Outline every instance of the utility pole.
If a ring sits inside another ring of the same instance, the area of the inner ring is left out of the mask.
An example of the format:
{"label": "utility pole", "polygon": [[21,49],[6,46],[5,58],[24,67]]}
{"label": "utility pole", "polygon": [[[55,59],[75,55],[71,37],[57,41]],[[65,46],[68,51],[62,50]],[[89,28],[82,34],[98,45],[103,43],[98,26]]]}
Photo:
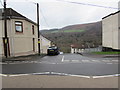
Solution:
{"label": "utility pole", "polygon": [[7,59],[8,56],[8,43],[7,30],[7,18],[6,5],[6,0],[4,0],[4,34],[5,34],[4,38],[5,50],[5,55]]}
{"label": "utility pole", "polygon": [[118,10],[120,10],[120,0],[118,3]]}
{"label": "utility pole", "polygon": [[40,51],[40,38],[39,25],[39,3],[37,3],[37,22],[38,34],[38,50],[39,56],[41,52]]}

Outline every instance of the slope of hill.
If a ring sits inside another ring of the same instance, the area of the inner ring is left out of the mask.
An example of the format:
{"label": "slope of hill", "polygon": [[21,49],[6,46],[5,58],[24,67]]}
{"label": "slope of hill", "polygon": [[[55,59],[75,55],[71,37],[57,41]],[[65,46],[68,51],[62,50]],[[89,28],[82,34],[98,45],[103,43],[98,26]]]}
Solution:
{"label": "slope of hill", "polygon": [[101,36],[102,30],[102,26],[101,21],[99,22],[84,24],[72,25],[64,27],[60,29],[43,30],[41,32],[42,35],[52,41],[59,47],[61,51],[66,52],[70,52],[70,46],[71,44],[75,44],[79,46],[83,45],[87,46],[88,45],[92,47],[95,46],[101,45],[101,40],[102,34]]}

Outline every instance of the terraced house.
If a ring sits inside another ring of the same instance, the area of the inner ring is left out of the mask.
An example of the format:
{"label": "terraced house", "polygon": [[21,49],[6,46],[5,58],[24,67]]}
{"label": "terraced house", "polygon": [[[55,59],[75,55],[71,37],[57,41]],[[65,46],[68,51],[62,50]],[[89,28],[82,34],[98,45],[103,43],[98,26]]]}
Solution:
{"label": "terraced house", "polygon": [[[10,8],[7,8],[7,25],[8,41],[8,55],[12,57],[13,56],[18,56],[25,55],[34,54],[38,53],[38,37],[37,24],[31,20],[24,16],[14,10]],[[5,45],[4,47],[5,42],[3,36],[4,38],[4,21],[2,17],[0,19],[0,54],[3,58],[5,55]],[[1,8],[2,12],[4,11]]]}
{"label": "terraced house", "polygon": [[102,27],[103,25],[102,30],[102,40],[103,50],[106,51],[120,51],[120,9],[119,11],[111,14],[107,16],[102,19]]}
{"label": "terraced house", "polygon": [[47,54],[47,49],[53,45],[55,44],[51,44],[53,43],[48,39],[44,37],[41,35],[40,36],[40,41],[41,41],[40,45],[41,49],[41,53],[46,54]]}

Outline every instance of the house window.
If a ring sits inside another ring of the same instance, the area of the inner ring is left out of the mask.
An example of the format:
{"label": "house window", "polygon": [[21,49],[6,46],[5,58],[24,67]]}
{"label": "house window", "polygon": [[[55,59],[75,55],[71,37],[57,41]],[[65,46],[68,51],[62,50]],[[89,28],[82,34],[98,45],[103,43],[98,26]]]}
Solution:
{"label": "house window", "polygon": [[23,23],[19,21],[15,21],[15,28],[16,32],[23,32]]}
{"label": "house window", "polygon": [[34,25],[32,25],[32,34],[34,35],[35,34],[34,29]]}

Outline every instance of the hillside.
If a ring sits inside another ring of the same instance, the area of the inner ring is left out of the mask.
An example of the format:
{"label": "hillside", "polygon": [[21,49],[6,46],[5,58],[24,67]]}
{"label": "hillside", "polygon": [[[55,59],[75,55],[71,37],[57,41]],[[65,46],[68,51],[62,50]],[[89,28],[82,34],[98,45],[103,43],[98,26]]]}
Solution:
{"label": "hillside", "polygon": [[43,30],[41,32],[42,35],[52,41],[59,47],[61,51],[66,52],[70,52],[70,45],[72,44],[79,45],[77,46],[85,45],[87,47],[88,44],[91,47],[101,45],[101,40],[102,34],[101,36],[102,30],[102,26],[101,22],[96,22],[94,23],[83,24],[73,25],[67,26],[60,29]]}

